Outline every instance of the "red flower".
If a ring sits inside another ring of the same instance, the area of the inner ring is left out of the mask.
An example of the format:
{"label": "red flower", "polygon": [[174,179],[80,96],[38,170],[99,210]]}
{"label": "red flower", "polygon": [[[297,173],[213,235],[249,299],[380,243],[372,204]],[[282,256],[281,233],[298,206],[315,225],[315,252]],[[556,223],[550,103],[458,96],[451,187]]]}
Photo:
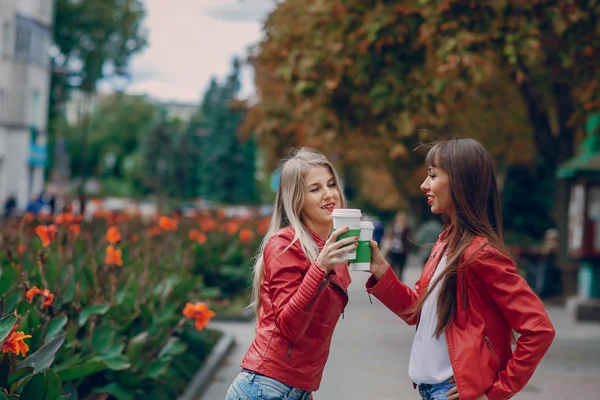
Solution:
{"label": "red flower", "polygon": [[45,225],[40,225],[35,228],[36,233],[41,240],[43,247],[48,247],[52,241],[56,237],[57,231],[55,225],[51,225],[43,226]]}
{"label": "red flower", "polygon": [[24,341],[24,339],[31,338],[31,335],[25,335],[24,332],[17,332],[18,325],[14,325],[11,330],[9,334],[5,339],[2,348],[3,353],[11,352],[17,355],[22,354],[20,355],[25,356],[29,349],[28,345]]}
{"label": "red flower", "polygon": [[115,226],[111,226],[108,230],[106,234],[106,239],[109,243],[113,244],[117,244],[120,243],[121,239],[121,234],[120,236],[119,228]]}
{"label": "red flower", "polygon": [[239,235],[240,239],[243,244],[247,244],[248,243],[254,238],[254,234],[250,229],[244,228],[240,231]]}
{"label": "red flower", "polygon": [[177,220],[165,216],[161,216],[159,220],[158,224],[162,229],[170,231],[176,231],[177,229]]}
{"label": "red flower", "polygon": [[111,245],[109,245],[106,250],[105,263],[105,264],[110,265],[124,266],[123,265],[122,256],[122,252],[120,249],[116,249]]}
{"label": "red flower", "polygon": [[209,322],[216,314],[208,308],[207,303],[198,303],[194,304],[190,303],[187,303],[183,311],[183,315],[188,318],[196,320],[195,326],[198,331],[203,330],[207,326]]}

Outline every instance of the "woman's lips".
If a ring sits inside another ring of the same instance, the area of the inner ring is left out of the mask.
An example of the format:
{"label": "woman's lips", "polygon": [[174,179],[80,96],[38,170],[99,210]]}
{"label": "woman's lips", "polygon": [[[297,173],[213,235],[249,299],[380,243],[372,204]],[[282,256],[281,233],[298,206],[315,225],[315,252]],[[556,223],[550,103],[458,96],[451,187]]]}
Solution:
{"label": "woman's lips", "polygon": [[321,208],[330,213],[332,213],[335,208],[335,203],[328,203],[321,207]]}
{"label": "woman's lips", "polygon": [[430,206],[431,205],[433,201],[433,197],[429,196],[427,198],[427,202]]}

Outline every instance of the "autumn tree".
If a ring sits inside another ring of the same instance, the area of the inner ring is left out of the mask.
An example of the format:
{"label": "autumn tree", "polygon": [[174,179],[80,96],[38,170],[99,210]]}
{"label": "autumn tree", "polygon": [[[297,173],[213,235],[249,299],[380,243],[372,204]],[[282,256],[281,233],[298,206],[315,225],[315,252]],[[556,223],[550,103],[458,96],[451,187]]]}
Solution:
{"label": "autumn tree", "polygon": [[[359,0],[337,1],[315,1],[287,0],[280,3],[269,16],[264,26],[264,37],[252,56],[260,101],[250,114],[249,123],[264,143],[270,143],[272,148],[280,148],[290,143],[315,143],[330,154],[337,150],[341,157],[351,157],[354,149],[365,150],[365,139],[376,140],[387,153],[386,169],[394,172],[396,188],[404,187],[421,160],[411,152],[421,141],[458,133],[449,131],[448,127],[459,126],[453,116],[473,98],[474,90],[495,81],[506,82],[508,97],[503,98],[506,106],[521,105],[535,145],[534,156],[550,177],[559,163],[572,155],[577,131],[587,111],[600,108],[597,89],[600,68],[595,60],[598,54],[600,4],[594,1],[571,2],[546,0],[529,1],[513,0],[436,0],[371,2]],[[489,133],[498,143],[507,131]],[[508,149],[516,138],[514,134],[501,145]],[[515,97],[519,98],[512,105],[505,102]],[[457,132],[471,136],[471,132]]]}

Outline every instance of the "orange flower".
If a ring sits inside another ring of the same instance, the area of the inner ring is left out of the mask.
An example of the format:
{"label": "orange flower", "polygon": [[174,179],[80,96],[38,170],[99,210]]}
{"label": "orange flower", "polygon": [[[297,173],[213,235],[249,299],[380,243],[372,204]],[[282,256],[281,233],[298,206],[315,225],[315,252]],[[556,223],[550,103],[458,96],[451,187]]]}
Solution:
{"label": "orange flower", "polygon": [[139,242],[140,238],[139,234],[132,234],[131,237],[131,242],[135,243]]}
{"label": "orange flower", "polygon": [[108,229],[108,230],[106,234],[106,239],[109,243],[113,244],[117,244],[120,243],[121,239],[121,235],[120,234],[119,229],[117,226],[113,226]]}
{"label": "orange flower", "polygon": [[25,223],[29,223],[33,221],[35,217],[33,213],[31,212],[27,212],[23,217],[23,222]]}
{"label": "orange flower", "polygon": [[78,224],[71,224],[70,226],[69,224],[68,230],[74,237],[78,237],[81,232],[81,226]]}
{"label": "orange flower", "polygon": [[55,221],[56,224],[61,225],[70,223],[74,220],[74,216],[73,214],[69,212],[65,212],[60,214],[56,216]]}
{"label": "orange flower", "polygon": [[194,240],[201,244],[203,244],[206,242],[207,238],[205,234],[195,229],[191,229],[189,233],[189,238],[190,240]]}
{"label": "orange flower", "polygon": [[257,229],[257,233],[262,236],[264,236],[267,232],[269,228],[271,220],[270,218],[263,218],[259,223]]}
{"label": "orange flower", "polygon": [[25,335],[24,332],[17,332],[18,325],[14,325],[11,330],[9,334],[4,341],[2,348],[3,353],[11,352],[18,356],[19,352],[24,357],[29,350],[29,346],[24,342],[24,339],[31,338],[31,335]]}
{"label": "orange flower", "polygon": [[21,255],[27,250],[27,245],[25,244],[19,244],[17,247],[17,253]]}
{"label": "orange flower", "polygon": [[45,226],[43,225],[38,225],[35,230],[37,235],[41,239],[43,247],[48,247],[53,239],[55,238],[57,232],[56,227],[55,225],[49,225]]}
{"label": "orange flower", "polygon": [[247,244],[249,242],[254,238],[254,234],[250,229],[244,228],[240,231],[239,235],[240,239],[243,244]]}
{"label": "orange flower", "polygon": [[52,305],[54,299],[54,295],[50,293],[51,292],[47,289],[44,289],[41,294],[44,298],[43,306],[48,306]]}
{"label": "orange flower", "polygon": [[233,235],[238,232],[239,228],[238,224],[232,221],[230,221],[226,223],[225,228],[230,235]]}
{"label": "orange flower", "polygon": [[226,215],[225,216],[225,211],[223,209],[219,209],[217,213],[217,217],[220,219],[224,219]]}
{"label": "orange flower", "polygon": [[154,226],[152,227],[147,229],[147,234],[150,238],[151,237],[161,234],[162,232],[161,228],[158,226]]}
{"label": "orange flower", "polygon": [[158,223],[161,228],[165,230],[172,231],[176,231],[177,229],[177,222],[175,219],[164,216],[163,216],[159,218],[159,222]]}
{"label": "orange flower", "polygon": [[33,299],[34,296],[42,293],[40,289],[35,286],[34,287],[30,289],[25,293],[25,297],[29,303],[32,303]]}
{"label": "orange flower", "polygon": [[52,305],[54,299],[54,295],[47,289],[41,290],[35,286],[34,287],[30,289],[25,293],[25,298],[29,301],[27,302],[32,303],[33,299],[33,297],[37,295],[42,295],[40,296],[44,297],[43,306],[48,306]]}
{"label": "orange flower", "polygon": [[216,221],[213,219],[205,219],[200,222],[200,227],[202,231],[207,233],[212,231],[216,229],[217,225]]}
{"label": "orange flower", "polygon": [[196,329],[199,331],[203,330],[208,324],[211,318],[213,318],[216,314],[208,308],[207,303],[198,303],[194,304],[190,303],[187,303],[183,311],[184,316],[190,319],[195,319],[196,323],[195,324]]}
{"label": "orange flower", "polygon": [[122,256],[122,252],[120,249],[116,249],[111,245],[109,245],[106,250],[105,263],[105,264],[110,265],[124,266],[123,265]]}

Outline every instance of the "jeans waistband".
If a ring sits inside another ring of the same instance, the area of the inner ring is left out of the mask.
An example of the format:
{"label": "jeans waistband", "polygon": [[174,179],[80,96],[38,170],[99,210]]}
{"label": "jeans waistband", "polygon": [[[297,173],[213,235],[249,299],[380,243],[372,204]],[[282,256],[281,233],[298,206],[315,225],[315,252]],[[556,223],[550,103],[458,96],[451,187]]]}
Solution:
{"label": "jeans waistband", "polygon": [[[289,388],[290,392],[289,395],[293,393],[294,397],[298,398],[298,400],[307,400],[311,399],[311,396],[312,392],[307,391],[296,388],[283,382],[276,380]],[[244,372],[267,378],[275,380],[275,379],[259,373],[249,370],[245,368],[242,368],[241,371]]]}
{"label": "jeans waistband", "polygon": [[440,383],[434,384],[426,384],[424,383],[420,384],[416,384],[417,387],[426,389],[431,388],[434,386],[445,384],[451,384],[455,383],[455,381],[454,377],[452,377]]}

